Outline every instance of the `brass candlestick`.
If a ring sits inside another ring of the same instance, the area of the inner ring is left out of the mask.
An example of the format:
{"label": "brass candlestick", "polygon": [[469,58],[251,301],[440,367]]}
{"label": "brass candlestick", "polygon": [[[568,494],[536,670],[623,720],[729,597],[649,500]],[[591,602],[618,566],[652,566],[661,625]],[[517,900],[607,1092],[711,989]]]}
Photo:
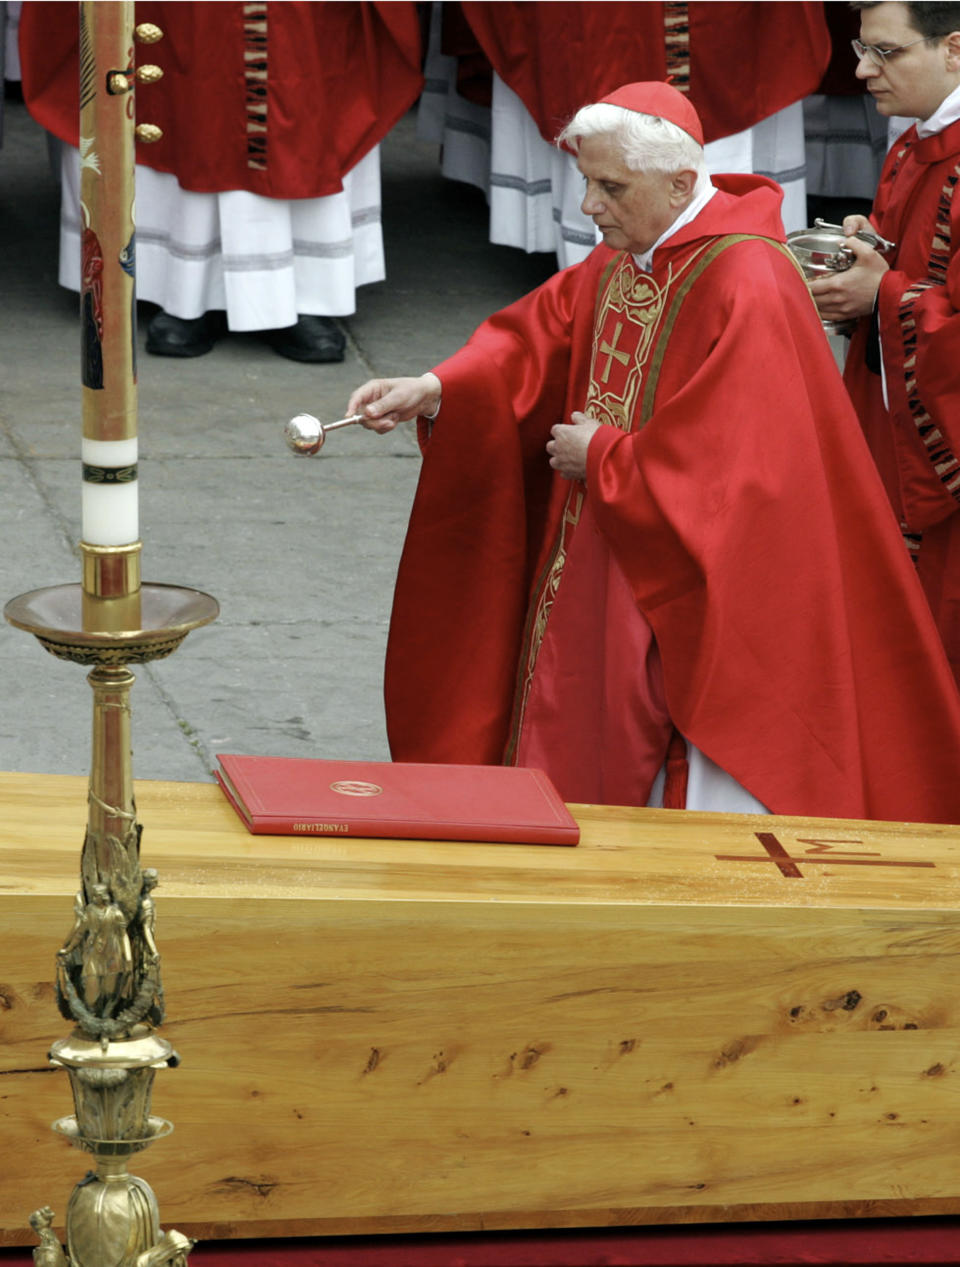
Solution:
{"label": "brass candlestick", "polygon": [[[150,1111],[155,1070],[180,1063],[170,1043],[155,1033],[165,1014],[153,895],[158,872],[140,865],[141,834],[134,801],[129,693],[135,679],[127,666],[172,654],[189,631],[216,618],[217,600],[196,590],[141,582],[136,505],[136,424],[134,234],[134,82],[153,83],[163,74],[159,67],[133,68],[134,37],[151,44],[162,36],[156,27],[134,29],[132,0],[80,0],[80,25],[83,275],[81,280],[84,524],[82,583],[36,590],[8,601],[4,613],[8,622],[33,634],[56,657],[92,666],[88,678],[94,693],[88,816],[72,925],[56,955],[56,992],[60,1013],[76,1025],[69,1037],[56,1041],[49,1054],[52,1065],[68,1070],[76,1114],[55,1121],[52,1128],[93,1157],[96,1169],[75,1186],[66,1211],[67,1254],[52,1228],[55,1212],[48,1205],[32,1213],[29,1221],[41,1242],[33,1257],[41,1267],[184,1267],[193,1241],[174,1230],[161,1232],[156,1200],[147,1182],[129,1173],[127,1159],[173,1129]],[[158,128],[141,124],[140,139],[157,139]]]}

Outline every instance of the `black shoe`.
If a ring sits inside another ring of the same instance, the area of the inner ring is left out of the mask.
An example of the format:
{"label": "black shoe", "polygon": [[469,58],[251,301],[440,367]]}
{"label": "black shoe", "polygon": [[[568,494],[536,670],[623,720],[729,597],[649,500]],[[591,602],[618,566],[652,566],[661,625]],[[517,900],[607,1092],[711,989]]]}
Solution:
{"label": "black shoe", "polygon": [[266,340],[279,355],[296,361],[318,363],[340,362],[344,359],[345,337],[333,319],[312,315],[301,315],[293,326],[264,332]]}
{"label": "black shoe", "polygon": [[146,351],[154,355],[176,357],[195,357],[204,355],[211,351],[223,328],[222,313],[208,312],[195,319],[180,319],[162,311],[152,318],[147,328]]}

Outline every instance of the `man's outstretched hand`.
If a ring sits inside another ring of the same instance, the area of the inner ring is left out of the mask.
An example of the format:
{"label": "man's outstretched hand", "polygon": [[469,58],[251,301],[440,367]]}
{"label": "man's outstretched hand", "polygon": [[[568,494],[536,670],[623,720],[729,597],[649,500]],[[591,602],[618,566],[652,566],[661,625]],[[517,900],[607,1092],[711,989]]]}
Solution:
{"label": "man's outstretched hand", "polygon": [[434,415],[439,407],[442,389],[440,381],[431,371],[417,377],[401,377],[370,380],[354,391],[347,407],[347,415],[364,414],[363,425],[379,433],[385,433],[393,429],[398,423],[419,417]]}

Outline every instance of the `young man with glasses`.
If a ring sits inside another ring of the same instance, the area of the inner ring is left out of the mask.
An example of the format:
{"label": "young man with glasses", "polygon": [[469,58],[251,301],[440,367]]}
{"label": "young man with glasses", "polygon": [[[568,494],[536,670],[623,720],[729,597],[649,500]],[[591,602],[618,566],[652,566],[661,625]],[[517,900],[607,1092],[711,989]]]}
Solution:
{"label": "young man with glasses", "polygon": [[955,192],[960,175],[960,3],[861,3],[861,39],[853,41],[858,77],[864,80],[882,115],[917,118],[888,153],[870,219],[852,214],[843,220],[845,233],[872,228],[894,245],[882,251],[855,237],[846,240],[857,261],[849,270],[811,284],[821,316],[835,320],[857,318],[845,369],[845,380],[925,590],[955,675],[960,678],[960,433],[960,199]]}

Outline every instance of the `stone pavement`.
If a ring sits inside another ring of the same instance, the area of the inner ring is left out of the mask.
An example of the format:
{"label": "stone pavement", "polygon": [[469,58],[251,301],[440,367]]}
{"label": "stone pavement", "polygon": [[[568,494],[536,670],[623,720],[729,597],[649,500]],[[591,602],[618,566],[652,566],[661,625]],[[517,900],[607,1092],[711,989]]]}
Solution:
{"label": "stone pavement", "polygon": [[[135,778],[209,781],[217,751],[388,760],[382,701],[382,666],[395,572],[419,467],[417,447],[408,427],[383,438],[354,427],[332,435],[320,458],[296,459],[282,442],[283,422],[302,410],[328,420],[341,416],[352,388],[370,376],[419,373],[455,350],[483,318],[549,276],[555,260],[488,244],[486,204],[480,192],[441,178],[436,146],[418,142],[410,115],[387,137],[382,154],[387,281],[358,291],[358,314],[343,320],[348,353],[342,366],[305,366],[282,359],[254,335],[230,335],[205,357],[183,361],[152,357],[142,351],[148,309],[141,307],[139,373],[140,506],[144,580],[195,587],[216,596],[222,608],[217,622],[192,633],[170,658],[137,667],[132,699]],[[48,162],[44,135],[19,103],[7,101],[0,174],[0,601],[41,586],[79,582],[81,403],[77,296],[57,286],[58,186]],[[92,696],[83,667],[54,659],[33,637],[4,623],[0,630],[0,770],[85,774],[89,770]]]}

